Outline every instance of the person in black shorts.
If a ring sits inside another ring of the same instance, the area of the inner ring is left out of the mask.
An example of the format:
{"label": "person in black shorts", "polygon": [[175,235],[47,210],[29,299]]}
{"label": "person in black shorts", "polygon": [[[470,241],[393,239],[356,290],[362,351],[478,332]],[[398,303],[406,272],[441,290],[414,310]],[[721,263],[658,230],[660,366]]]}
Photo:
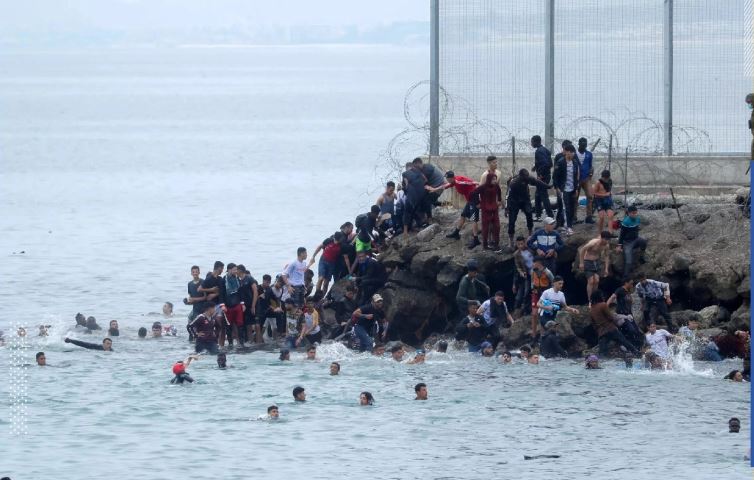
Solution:
{"label": "person in black shorts", "polygon": [[203,308],[203,312],[196,317],[189,326],[195,332],[196,340],[195,349],[196,353],[200,353],[205,350],[215,356],[218,352],[217,337],[215,333],[215,323],[213,318],[215,311],[215,306],[214,302],[206,302]]}

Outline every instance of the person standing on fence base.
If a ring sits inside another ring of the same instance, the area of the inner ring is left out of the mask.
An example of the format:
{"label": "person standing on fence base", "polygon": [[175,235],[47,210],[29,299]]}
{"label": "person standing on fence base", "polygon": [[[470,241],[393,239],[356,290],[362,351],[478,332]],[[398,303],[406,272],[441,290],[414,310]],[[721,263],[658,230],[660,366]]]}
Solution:
{"label": "person standing on fence base", "polygon": [[558,198],[557,227],[564,226],[566,235],[574,234],[572,229],[574,221],[575,213],[578,202],[578,187],[580,167],[576,158],[576,151],[574,146],[570,142],[564,141],[562,157],[556,160],[553,175],[553,184],[555,187]]}
{"label": "person standing on fence base", "polygon": [[[535,150],[535,161],[532,171],[536,173],[537,179],[547,184],[551,182],[551,174],[553,163],[550,151],[542,145],[542,141],[540,135],[534,135],[531,139],[531,145]],[[553,210],[549,200],[547,189],[537,187],[535,195],[535,214],[537,222],[541,219],[543,207],[548,217],[553,217]]]}
{"label": "person standing on fence base", "polygon": [[[579,181],[579,186],[577,189],[577,201],[582,189],[586,198],[586,210],[585,223],[590,224],[595,223],[592,217],[593,213],[592,178],[593,174],[593,153],[587,150],[587,140],[584,136],[578,139],[578,148],[576,154],[581,167]],[[577,222],[577,215],[574,213],[574,222]]]}
{"label": "person standing on fence base", "polygon": [[[752,110],[751,117],[749,121],[749,128],[751,131],[753,137],[754,135],[754,93],[751,93],[746,96],[746,102],[750,110]],[[754,161],[754,137],[751,143],[751,157],[750,159]]]}
{"label": "person standing on fence base", "polygon": [[532,234],[533,228],[532,208],[529,193],[529,185],[546,190],[553,187],[539,180],[531,177],[527,169],[521,169],[515,177],[511,178],[508,184],[507,205],[505,213],[509,220],[508,225],[508,233],[510,248],[514,250],[514,244],[515,226],[519,211],[525,215],[527,228],[529,238]]}

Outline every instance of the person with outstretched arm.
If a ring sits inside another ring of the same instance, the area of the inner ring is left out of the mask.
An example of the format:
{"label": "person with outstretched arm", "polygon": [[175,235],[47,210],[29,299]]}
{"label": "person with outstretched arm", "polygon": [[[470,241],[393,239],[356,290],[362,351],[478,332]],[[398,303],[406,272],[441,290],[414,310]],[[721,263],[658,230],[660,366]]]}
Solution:
{"label": "person with outstretched arm", "polygon": [[65,343],[70,343],[83,348],[87,349],[105,351],[112,351],[112,340],[109,338],[104,338],[101,345],[93,343],[85,342],[73,339],[66,337],[64,340]]}

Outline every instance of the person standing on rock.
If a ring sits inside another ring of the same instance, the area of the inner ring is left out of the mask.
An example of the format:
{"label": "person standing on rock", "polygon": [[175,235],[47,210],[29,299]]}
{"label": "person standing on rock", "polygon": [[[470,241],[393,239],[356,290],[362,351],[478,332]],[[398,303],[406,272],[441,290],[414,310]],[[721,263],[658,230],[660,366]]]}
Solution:
{"label": "person standing on rock", "polygon": [[558,199],[558,204],[557,223],[559,227],[564,226],[566,235],[573,235],[572,229],[576,210],[578,203],[578,189],[580,170],[578,162],[575,158],[576,151],[574,146],[569,142],[566,144],[564,140],[563,153],[563,157],[555,159],[555,165],[553,173],[553,184],[555,188]]}
{"label": "person standing on rock", "polygon": [[644,336],[641,332],[633,317],[632,308],[632,299],[631,294],[633,290],[633,284],[631,279],[625,279],[622,286],[617,288],[615,292],[610,296],[607,302],[608,306],[616,303],[616,311],[617,325],[626,338],[639,350],[644,344]]}
{"label": "person standing on rock", "polygon": [[511,179],[508,184],[507,201],[507,205],[505,213],[508,218],[508,233],[510,248],[514,248],[514,240],[516,222],[519,212],[523,213],[525,217],[529,237],[533,232],[532,207],[529,192],[529,186],[546,189],[553,187],[540,180],[531,177],[527,169],[521,169],[516,176]]}
{"label": "person standing on rock", "polygon": [[531,276],[534,258],[531,252],[527,247],[525,237],[519,236],[516,240],[516,249],[514,253],[514,261],[516,269],[513,282],[513,292],[515,296],[514,307],[514,313],[518,312],[522,315],[527,315],[531,312],[529,296],[531,281]]}
{"label": "person standing on rock", "polygon": [[392,181],[388,181],[386,184],[386,189],[377,199],[376,204],[380,209],[379,218],[377,224],[378,229],[382,232],[384,232],[393,227],[393,218],[395,215],[395,203],[397,199],[397,196],[395,192],[396,184]]}
{"label": "person standing on rock", "polygon": [[423,161],[418,157],[413,160],[410,167],[402,174],[403,184],[403,189],[405,193],[403,220],[403,232],[405,236],[413,227],[414,222],[420,225],[422,224],[422,207],[426,193],[427,178],[421,171]]}
{"label": "person standing on rock", "polygon": [[[542,141],[540,135],[534,135],[531,139],[530,146],[535,149],[534,155],[535,159],[532,171],[536,173],[537,179],[548,185],[551,180],[551,172],[553,165],[551,153],[547,148],[542,145]],[[553,210],[549,200],[549,195],[547,189],[538,186],[535,193],[535,214],[537,222],[541,219],[543,207],[548,218],[553,216]]]}
{"label": "person standing on rock", "polygon": [[590,314],[592,325],[596,331],[599,339],[599,354],[603,356],[607,355],[609,343],[613,341],[624,347],[634,355],[639,355],[639,352],[633,344],[626,339],[616,325],[615,319],[606,302],[604,296],[600,290],[595,290],[590,297]]}
{"label": "person standing on rock", "polygon": [[602,273],[605,278],[609,273],[609,254],[610,240],[613,236],[607,231],[602,231],[598,237],[589,241],[578,249],[579,269],[584,272],[587,280],[587,297],[591,298],[592,293],[599,288],[600,274]]}
{"label": "person standing on rock", "polygon": [[528,239],[527,243],[528,247],[536,253],[536,255],[542,258],[545,266],[554,274],[556,274],[556,265],[558,252],[562,249],[564,244],[561,236],[555,229],[555,225],[556,221],[550,217],[544,218],[544,228],[538,230]]}
{"label": "person standing on rock", "polygon": [[594,185],[594,200],[598,213],[598,231],[603,231],[605,228],[612,233],[612,228],[614,212],[614,208],[612,196],[612,183],[609,170],[603,170],[599,179]]}
{"label": "person standing on rock", "polygon": [[484,250],[495,250],[499,248],[500,232],[500,226],[499,209],[504,207],[502,199],[502,192],[496,175],[488,172],[485,178],[485,182],[472,192],[472,197],[478,198],[479,208],[481,212],[482,232],[482,245]]}
{"label": "person standing on rock", "polygon": [[636,279],[638,282],[635,287],[638,295],[642,302],[643,322],[648,327],[651,322],[650,318],[652,307],[656,308],[657,314],[665,319],[669,329],[674,330],[675,328],[667,307],[672,304],[670,292],[670,287],[668,283],[660,282],[655,280],[647,279],[646,274],[639,274]]}
{"label": "person standing on rock", "polygon": [[479,206],[472,201],[472,193],[479,185],[469,178],[464,176],[457,175],[452,171],[448,171],[445,175],[447,182],[440,188],[444,189],[455,188],[457,192],[465,198],[466,203],[456,226],[451,232],[446,235],[446,238],[460,239],[460,232],[463,228],[467,220],[472,222],[473,237],[469,248],[473,248],[480,244],[478,237],[479,229]]}
{"label": "person standing on rock", "polygon": [[425,188],[426,192],[425,191],[423,206],[422,210],[427,219],[428,223],[432,218],[432,211],[434,206],[442,192],[442,188],[445,182],[444,172],[436,166],[431,164],[424,164],[422,167],[422,172],[427,180]]}
{"label": "person standing on rock", "polygon": [[[579,180],[579,185],[577,189],[577,200],[581,190],[583,190],[587,201],[586,210],[585,223],[590,224],[595,223],[592,217],[593,211],[592,181],[593,171],[593,156],[592,152],[587,150],[587,140],[584,136],[578,139],[578,147],[576,152],[577,158],[581,166]],[[576,215],[574,215],[574,221],[576,221]]]}
{"label": "person standing on rock", "polygon": [[369,301],[377,290],[383,287],[387,279],[387,273],[382,263],[372,257],[368,256],[367,253],[362,251],[357,254],[356,261],[352,266],[353,270],[351,273],[355,278],[354,280],[359,289],[359,300],[362,304]]}
{"label": "person standing on rock", "polygon": [[640,225],[640,220],[637,207],[632,205],[627,208],[627,214],[622,220],[620,226],[620,235],[619,233],[617,252],[623,252],[624,258],[624,263],[623,274],[624,278],[629,278],[633,268],[634,250],[638,248],[643,253],[647,247],[647,240],[643,238],[639,237]]}
{"label": "person standing on rock", "polygon": [[490,295],[490,287],[478,277],[478,263],[473,259],[468,261],[467,266],[468,273],[461,278],[458,289],[456,299],[459,312],[465,312],[468,307],[468,301],[471,300],[481,301],[485,299]]}

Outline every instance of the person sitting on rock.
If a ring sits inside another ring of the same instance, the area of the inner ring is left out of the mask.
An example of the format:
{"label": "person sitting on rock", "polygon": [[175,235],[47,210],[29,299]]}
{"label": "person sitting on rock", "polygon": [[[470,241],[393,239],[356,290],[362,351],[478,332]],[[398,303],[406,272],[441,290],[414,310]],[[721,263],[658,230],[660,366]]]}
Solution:
{"label": "person sitting on rock", "polygon": [[642,273],[636,277],[637,282],[635,288],[638,295],[642,302],[643,321],[645,325],[649,326],[652,321],[650,317],[652,308],[655,307],[657,314],[665,319],[668,327],[672,332],[675,328],[667,307],[672,304],[670,292],[670,287],[668,283],[647,279],[646,275]]}
{"label": "person sitting on rock", "polygon": [[383,287],[387,279],[387,273],[382,263],[373,258],[368,256],[366,252],[362,251],[357,254],[356,262],[352,266],[352,273],[355,282],[359,289],[359,303],[362,304],[368,302],[377,290]]}
{"label": "person sitting on rock", "polygon": [[468,308],[468,304],[469,300],[475,300],[480,302],[488,298],[490,291],[490,287],[479,278],[478,267],[478,263],[472,259],[467,262],[467,274],[461,278],[456,296],[456,300],[459,312],[465,312]]}
{"label": "person sitting on rock", "polygon": [[556,265],[558,253],[564,246],[562,238],[555,228],[556,220],[547,216],[544,220],[544,228],[538,230],[528,239],[527,243],[528,247],[534,251],[538,257],[542,257],[545,265],[553,274],[556,274]]}
{"label": "person sitting on rock", "polygon": [[560,340],[557,333],[558,322],[551,320],[544,325],[544,333],[540,341],[540,351],[546,358],[561,357],[568,357],[568,353],[560,344]]}
{"label": "person sitting on rock", "polygon": [[602,357],[608,354],[608,346],[611,341],[616,342],[634,355],[639,355],[640,352],[629,342],[621,332],[616,325],[614,316],[610,310],[601,291],[597,290],[592,293],[591,298],[590,314],[592,325],[596,331],[599,339],[599,353]]}
{"label": "person sitting on rock", "polygon": [[476,313],[480,305],[477,300],[467,300],[467,315],[461,321],[457,329],[457,333],[456,338],[460,340],[466,340],[468,344],[468,352],[473,353],[480,352],[482,343],[486,340],[487,333],[485,321],[481,316]]}
{"label": "person sitting on rock", "polygon": [[551,287],[554,279],[554,275],[549,269],[544,266],[545,262],[542,257],[535,257],[532,267],[531,278],[531,335],[534,340],[538,334],[539,315],[538,304],[540,296],[543,292]]}
{"label": "person sitting on rock", "polygon": [[579,314],[578,310],[567,305],[566,299],[562,290],[564,285],[563,277],[557,276],[553,278],[552,288],[545,290],[540,297],[538,304],[540,326],[544,327],[548,321],[555,320],[557,313],[561,310],[565,310],[573,314]]}
{"label": "person sitting on rock", "polygon": [[640,226],[640,220],[637,207],[632,205],[627,208],[627,214],[622,220],[620,226],[620,235],[619,233],[617,252],[623,252],[624,258],[623,276],[628,279],[633,269],[634,249],[640,249],[642,256],[647,247],[647,240],[639,236]]}
{"label": "person sitting on rock", "polygon": [[472,223],[472,230],[473,236],[470,246],[473,248],[480,244],[478,237],[479,229],[479,211],[478,206],[472,200],[471,194],[477,188],[478,184],[468,177],[457,175],[451,170],[445,173],[446,182],[440,189],[445,190],[453,187],[458,193],[463,196],[466,201],[460,217],[454,229],[446,235],[446,238],[460,239],[460,232],[468,220]]}
{"label": "person sitting on rock", "polygon": [[499,326],[506,325],[506,329],[515,322],[509,312],[505,301],[504,292],[498,290],[493,297],[484,301],[479,307],[476,314],[482,316],[484,320],[484,327],[488,337],[494,348],[496,348],[499,341],[500,341]]}

